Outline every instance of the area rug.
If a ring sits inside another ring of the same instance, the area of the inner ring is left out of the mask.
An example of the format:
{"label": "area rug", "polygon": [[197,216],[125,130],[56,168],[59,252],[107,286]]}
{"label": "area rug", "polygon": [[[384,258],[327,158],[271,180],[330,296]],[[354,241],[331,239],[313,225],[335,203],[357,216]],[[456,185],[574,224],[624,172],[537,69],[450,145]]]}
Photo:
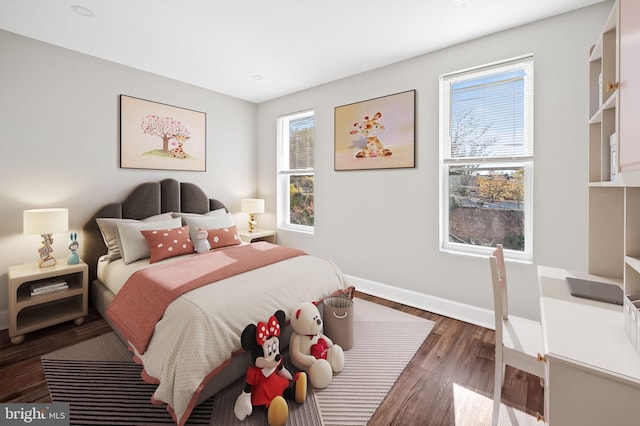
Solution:
{"label": "area rug", "polygon": [[[316,425],[365,425],[434,326],[433,322],[374,304],[361,299],[354,299],[354,346],[345,353],[345,369],[334,377],[330,386],[323,390],[310,389],[308,400],[302,405],[290,404],[290,417],[287,424],[303,426]],[[151,425],[174,424],[164,406],[154,406],[149,402],[155,386],[140,380],[141,367],[131,361],[130,354],[114,333],[113,332],[43,356],[42,361],[52,400],[70,402],[70,424],[93,425]],[[241,423],[233,415],[233,405],[244,384],[241,379],[195,408],[186,425],[240,425],[249,426],[266,424],[266,415],[257,410]]]}

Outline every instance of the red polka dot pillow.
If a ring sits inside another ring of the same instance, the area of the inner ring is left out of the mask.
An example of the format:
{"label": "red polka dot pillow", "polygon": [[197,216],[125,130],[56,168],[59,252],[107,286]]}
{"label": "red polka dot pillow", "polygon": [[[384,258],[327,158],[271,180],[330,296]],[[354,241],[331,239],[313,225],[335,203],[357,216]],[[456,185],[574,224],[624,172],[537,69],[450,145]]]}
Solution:
{"label": "red polka dot pillow", "polygon": [[140,231],[146,239],[149,246],[150,254],[150,264],[167,258],[195,252],[194,247],[190,238],[188,225],[177,228],[168,230],[144,230]]}
{"label": "red polka dot pillow", "polygon": [[239,237],[236,226],[233,226],[211,230],[207,230],[208,234],[207,238],[211,246],[211,249],[219,248],[228,246],[237,245],[241,243],[240,235]]}

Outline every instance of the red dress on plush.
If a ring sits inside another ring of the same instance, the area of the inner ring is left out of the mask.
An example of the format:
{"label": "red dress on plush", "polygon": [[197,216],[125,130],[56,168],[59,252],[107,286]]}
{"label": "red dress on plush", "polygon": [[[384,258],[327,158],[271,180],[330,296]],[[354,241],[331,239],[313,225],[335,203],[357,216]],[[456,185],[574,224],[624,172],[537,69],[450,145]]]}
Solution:
{"label": "red dress on plush", "polygon": [[247,371],[246,382],[252,386],[251,397],[252,405],[257,406],[263,405],[269,407],[272,399],[277,396],[282,396],[285,390],[289,385],[289,381],[285,378],[277,375],[275,371],[269,376],[264,376],[260,367],[250,366]]}

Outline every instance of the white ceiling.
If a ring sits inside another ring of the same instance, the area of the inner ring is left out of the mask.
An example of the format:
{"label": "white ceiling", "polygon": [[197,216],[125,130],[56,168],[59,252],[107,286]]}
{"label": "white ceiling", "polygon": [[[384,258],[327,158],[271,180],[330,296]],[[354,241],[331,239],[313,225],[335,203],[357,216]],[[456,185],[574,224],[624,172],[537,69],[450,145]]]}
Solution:
{"label": "white ceiling", "polygon": [[[0,28],[18,34],[257,103],[389,64],[488,34],[597,3],[604,0],[460,0],[327,0],[316,2],[308,0],[0,0]],[[72,11],[71,5],[81,5],[93,12],[94,17],[84,17]],[[254,75],[263,76],[260,81]]]}

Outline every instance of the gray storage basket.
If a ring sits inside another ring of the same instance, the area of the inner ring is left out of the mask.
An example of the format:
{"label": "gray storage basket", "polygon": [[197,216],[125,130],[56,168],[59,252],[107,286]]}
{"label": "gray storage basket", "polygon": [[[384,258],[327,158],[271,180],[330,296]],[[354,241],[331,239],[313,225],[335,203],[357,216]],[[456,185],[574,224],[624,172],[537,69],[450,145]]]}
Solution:
{"label": "gray storage basket", "polygon": [[334,344],[338,344],[345,351],[350,349],[353,345],[353,301],[345,297],[336,296],[324,299],[323,315],[324,327],[324,334],[332,340]]}

